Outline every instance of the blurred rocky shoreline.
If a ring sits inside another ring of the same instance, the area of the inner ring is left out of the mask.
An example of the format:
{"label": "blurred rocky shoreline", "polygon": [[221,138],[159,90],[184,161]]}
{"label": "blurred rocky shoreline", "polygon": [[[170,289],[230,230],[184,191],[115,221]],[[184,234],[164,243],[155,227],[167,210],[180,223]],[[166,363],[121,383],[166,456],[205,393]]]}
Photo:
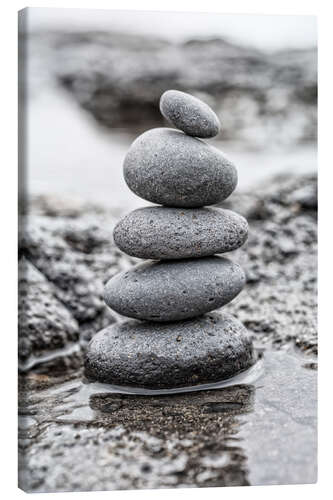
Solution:
{"label": "blurred rocky shoreline", "polygon": [[97,31],[71,32],[48,31],[32,33],[27,41],[26,54],[32,69],[33,92],[39,92],[37,82],[50,78],[68,91],[80,105],[91,114],[98,123],[108,128],[132,128],[134,123],[137,131],[164,124],[158,110],[158,98],[165,90],[173,88],[191,93],[207,102],[221,118],[223,139],[237,141],[256,147],[312,142],[316,140],[317,118],[317,49],[298,49],[268,52],[235,44],[221,38],[190,40],[178,43],[148,36]]}

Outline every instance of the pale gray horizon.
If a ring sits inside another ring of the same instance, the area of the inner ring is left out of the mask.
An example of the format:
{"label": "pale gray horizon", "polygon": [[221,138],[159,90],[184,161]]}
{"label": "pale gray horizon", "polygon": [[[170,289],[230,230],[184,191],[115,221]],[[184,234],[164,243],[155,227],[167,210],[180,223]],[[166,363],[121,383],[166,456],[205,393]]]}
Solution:
{"label": "pale gray horizon", "polygon": [[234,42],[268,51],[275,50],[313,47],[317,45],[317,25],[316,16],[232,14],[188,12],[126,11],[114,10],[51,8],[28,8],[28,31],[36,31],[44,29],[59,29],[75,31],[80,31],[89,29],[121,31],[125,33],[134,33],[152,35],[176,41],[183,41],[192,38],[222,37]]}

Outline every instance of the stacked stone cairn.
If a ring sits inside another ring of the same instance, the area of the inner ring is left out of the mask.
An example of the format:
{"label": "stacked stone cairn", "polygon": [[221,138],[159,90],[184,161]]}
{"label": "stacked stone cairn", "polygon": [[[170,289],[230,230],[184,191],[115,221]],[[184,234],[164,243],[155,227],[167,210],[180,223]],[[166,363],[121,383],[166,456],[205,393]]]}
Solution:
{"label": "stacked stone cairn", "polygon": [[191,95],[170,89],[161,96],[160,107],[163,116],[177,128],[158,128],[149,130],[138,137],[129,149],[124,162],[124,177],[129,188],[140,197],[158,205],[145,207],[132,211],[117,224],[114,231],[114,240],[117,246],[128,255],[148,260],[114,276],[105,286],[105,303],[119,314],[133,319],[118,322],[97,333],[91,341],[86,355],[85,372],[88,379],[110,384],[160,390],[214,383],[227,379],[250,367],[254,361],[252,343],[243,325],[229,314],[212,311],[230,302],[242,289],[245,283],[245,274],[238,264],[216,254],[233,251],[246,241],[248,230],[247,221],[235,212],[219,208],[206,206],[220,203],[234,191],[237,183],[237,172],[233,164],[218,150],[199,139],[214,137],[220,132],[219,119],[209,106]]}

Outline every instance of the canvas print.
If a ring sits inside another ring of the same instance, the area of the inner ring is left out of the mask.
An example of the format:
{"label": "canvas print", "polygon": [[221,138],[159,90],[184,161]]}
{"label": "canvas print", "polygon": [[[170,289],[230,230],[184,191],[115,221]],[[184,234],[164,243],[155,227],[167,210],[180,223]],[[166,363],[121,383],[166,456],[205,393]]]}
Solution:
{"label": "canvas print", "polygon": [[18,431],[19,487],[28,492],[45,492],[300,484],[317,482],[317,187],[316,144],[317,120],[317,65],[316,18],[309,16],[278,16],[70,9],[29,8],[19,12],[19,290],[18,313],[19,400]]}

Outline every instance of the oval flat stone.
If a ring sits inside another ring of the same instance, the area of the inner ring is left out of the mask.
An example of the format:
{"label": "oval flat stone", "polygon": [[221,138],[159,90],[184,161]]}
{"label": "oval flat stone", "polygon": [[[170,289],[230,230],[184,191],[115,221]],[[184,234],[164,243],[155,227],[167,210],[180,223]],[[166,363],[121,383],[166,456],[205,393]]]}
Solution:
{"label": "oval flat stone", "polygon": [[85,375],[91,380],[117,385],[143,387],[153,389],[161,389],[191,386],[227,379],[248,368],[254,363],[253,346],[244,326],[230,314],[212,313],[192,320],[162,324],[130,320],[112,325],[96,334],[91,341],[87,351],[85,363]]}
{"label": "oval flat stone", "polygon": [[117,246],[128,255],[146,259],[178,259],[210,256],[219,253],[229,252],[238,248],[246,241],[248,233],[248,225],[245,218],[229,210],[213,208],[184,209],[155,206],[141,208],[133,211],[123,218],[116,226],[114,230],[114,240]]}
{"label": "oval flat stone", "polygon": [[148,131],[138,137],[131,146],[125,158],[124,165],[124,177],[129,188],[140,197],[154,203],[176,207],[197,207],[219,203],[228,197],[233,191],[237,184],[237,171],[233,164],[217,149],[196,138],[190,137],[179,131],[168,128],[157,128]]}
{"label": "oval flat stone", "polygon": [[239,265],[222,257],[205,257],[201,259],[188,259],[169,261],[147,261],[134,267],[130,270],[122,272],[110,279],[105,288],[104,298],[107,305],[122,315],[138,319],[150,320],[160,322],[177,320],[195,317],[220,307],[232,300],[241,290],[245,283],[245,274]]}
{"label": "oval flat stone", "polygon": [[187,93],[175,90],[168,90],[161,96],[160,103],[160,110],[163,116],[177,128],[189,135],[202,138],[210,138],[215,136],[219,133],[221,125],[217,116],[213,110],[205,103],[199,99]]}

